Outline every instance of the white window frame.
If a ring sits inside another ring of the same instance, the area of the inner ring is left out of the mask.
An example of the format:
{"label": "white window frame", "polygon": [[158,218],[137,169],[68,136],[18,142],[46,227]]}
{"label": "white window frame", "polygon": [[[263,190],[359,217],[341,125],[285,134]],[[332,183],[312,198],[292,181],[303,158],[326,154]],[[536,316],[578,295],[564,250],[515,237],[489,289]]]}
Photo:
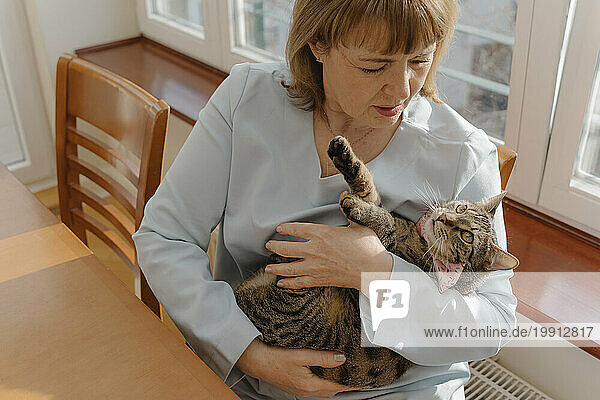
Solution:
{"label": "white window frame", "polygon": [[592,38],[600,38],[600,26],[597,21],[600,11],[600,3],[596,0],[578,0],[570,43],[564,69],[549,148],[539,201],[540,205],[583,224],[587,225],[594,230],[593,234],[600,236],[600,188],[581,182],[572,181],[573,172],[581,137],[584,131],[588,108],[588,103],[591,98],[596,68],[600,62],[600,43]]}
{"label": "white window frame", "polygon": [[527,51],[517,55],[527,60],[525,83],[522,94],[521,117],[516,126],[510,128],[518,134],[506,142],[507,146],[514,149],[520,154],[508,187],[511,197],[524,204],[536,209],[545,165],[547,148],[550,136],[550,129],[556,92],[556,83],[560,70],[560,56],[563,45],[570,0],[533,0],[530,37]]}
{"label": "white window frame", "polygon": [[222,41],[220,29],[220,18],[207,18],[206,15],[220,15],[219,5],[223,0],[202,0],[204,30],[201,34],[191,29],[177,24],[164,18],[153,16],[151,12],[151,0],[136,0],[136,10],[140,31],[146,36],[165,45],[217,68],[223,69],[222,56]]}
{"label": "white window frame", "polygon": [[[570,9],[578,0],[518,0],[510,81],[510,88],[506,118],[504,144],[518,153],[519,157],[507,188],[509,197],[531,208],[535,209],[592,234],[597,234],[594,228],[584,222],[578,222],[555,207],[550,209],[547,202],[540,202],[540,198],[554,113],[557,108],[558,88],[562,74],[561,52],[565,50],[568,37],[566,30]],[[138,16],[141,31],[144,35],[226,72],[235,64],[243,62],[263,62],[274,61],[273,57],[246,49],[234,48],[233,12],[235,3],[244,0],[204,0],[204,15],[206,39],[188,38],[185,33],[156,21],[149,20],[145,10],[147,0],[136,0],[138,4]],[[442,73],[489,89],[492,84],[494,91],[506,92],[506,87],[489,81],[441,68]],[[457,31],[489,37],[490,33],[474,27],[458,24]],[[509,37],[501,35],[492,40],[511,41]],[[489,137],[497,144],[501,144],[497,139]],[[218,16],[211,20],[207,15]]]}
{"label": "white window frame", "polygon": [[[146,7],[148,18],[156,20],[161,22],[164,24],[172,26],[179,30],[183,30],[193,36],[197,36],[198,38],[203,40],[205,39],[204,26],[193,27],[189,27],[186,25],[186,21],[173,21],[169,18],[165,18],[162,16],[168,12],[163,5],[164,3],[160,0],[155,0],[153,1],[157,1],[157,6],[159,15],[155,15],[150,12],[151,5],[153,0],[148,0],[147,6]],[[188,7],[193,2],[201,1],[200,4],[204,4],[204,0],[187,0]]]}

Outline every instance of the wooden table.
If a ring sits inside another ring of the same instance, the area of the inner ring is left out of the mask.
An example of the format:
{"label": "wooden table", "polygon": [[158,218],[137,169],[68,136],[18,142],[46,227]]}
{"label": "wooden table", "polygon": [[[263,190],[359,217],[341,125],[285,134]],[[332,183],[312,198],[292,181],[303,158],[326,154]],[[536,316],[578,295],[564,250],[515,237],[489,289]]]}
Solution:
{"label": "wooden table", "polygon": [[239,399],[236,395],[136,297],[97,258],[0,163],[0,399],[62,399],[66,398],[105,399]]}

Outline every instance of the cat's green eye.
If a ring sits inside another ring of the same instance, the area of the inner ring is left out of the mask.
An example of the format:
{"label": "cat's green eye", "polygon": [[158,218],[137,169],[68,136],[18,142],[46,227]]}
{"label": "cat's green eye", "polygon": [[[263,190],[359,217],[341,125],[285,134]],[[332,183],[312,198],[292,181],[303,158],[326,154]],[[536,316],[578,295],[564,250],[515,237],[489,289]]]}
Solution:
{"label": "cat's green eye", "polygon": [[460,214],[464,213],[467,209],[467,206],[463,204],[459,204],[456,208],[456,212]]}
{"label": "cat's green eye", "polygon": [[472,233],[468,231],[464,230],[462,230],[460,235],[462,240],[469,244],[472,244],[473,242],[474,237]]}

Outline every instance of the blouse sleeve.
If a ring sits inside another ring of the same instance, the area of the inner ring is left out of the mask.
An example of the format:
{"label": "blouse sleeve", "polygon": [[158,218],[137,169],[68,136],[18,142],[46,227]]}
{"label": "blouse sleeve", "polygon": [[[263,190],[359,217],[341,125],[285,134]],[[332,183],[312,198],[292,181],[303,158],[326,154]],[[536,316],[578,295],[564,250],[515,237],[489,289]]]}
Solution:
{"label": "blouse sleeve", "polygon": [[231,380],[239,379],[243,374],[236,368],[236,374],[230,374],[239,357],[254,338],[261,334],[236,304],[232,288],[227,282],[213,280],[206,251],[212,230],[221,220],[225,212],[230,172],[233,117],[245,86],[248,75],[248,65],[241,64],[233,67],[230,74],[215,91],[202,111],[188,138],[153,196],[146,205],[143,219],[140,228],[133,236],[137,251],[138,263],[155,295],[196,354],[224,381],[231,386]]}
{"label": "blouse sleeve", "polygon": [[[428,366],[446,365],[451,363],[483,359],[494,355],[511,339],[496,337],[486,339],[479,337],[476,346],[464,347],[465,340],[460,341],[463,347],[459,346],[451,347],[452,339],[445,337],[443,347],[431,347],[422,345],[432,341],[425,335],[425,329],[433,327],[453,328],[455,336],[459,326],[474,326],[506,329],[510,333],[516,324],[516,308],[517,300],[513,293],[509,279],[514,275],[513,270],[493,272],[475,295],[465,296],[452,287],[440,295],[436,283],[424,272],[416,266],[391,253],[394,261],[391,279],[402,279],[410,284],[409,309],[407,316],[401,319],[383,319],[375,333],[372,328],[369,300],[361,293],[361,313],[367,338],[372,344],[388,347],[417,364]],[[462,146],[455,182],[454,198],[476,201],[499,194],[501,190],[497,151],[495,145],[491,143],[483,131],[479,130],[472,133]],[[498,205],[493,222],[499,246],[506,251],[506,235],[503,216],[502,205]]]}

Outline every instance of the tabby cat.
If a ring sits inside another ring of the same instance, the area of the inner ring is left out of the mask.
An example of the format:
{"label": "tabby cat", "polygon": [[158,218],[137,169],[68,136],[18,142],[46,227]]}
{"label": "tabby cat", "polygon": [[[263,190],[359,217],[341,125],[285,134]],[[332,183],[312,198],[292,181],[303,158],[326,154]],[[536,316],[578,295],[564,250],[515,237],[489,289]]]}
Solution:
{"label": "tabby cat", "polygon": [[[348,141],[339,135],[329,143],[328,154],[336,167],[343,175],[351,191],[340,200],[342,210],[348,219],[370,228],[375,232],[386,249],[429,273],[439,267],[435,262],[444,262],[450,265],[460,265],[463,270],[454,276],[459,278],[449,283],[441,278],[449,276],[441,271],[438,275],[441,292],[451,285],[464,295],[473,294],[483,283],[491,271],[516,268],[518,259],[497,247],[492,220],[496,209],[506,192],[476,203],[454,200],[441,204],[429,202],[429,211],[419,222],[419,227],[413,222],[383,208],[371,175],[364,164],[353,152]],[[275,346],[337,351],[345,354],[347,362],[336,368],[309,367],[316,376],[354,387],[379,387],[387,385],[400,378],[413,363],[386,347],[361,347],[361,324],[357,289],[336,287],[318,287],[298,289],[280,288],[275,283],[282,278],[267,273],[261,268],[241,283],[235,291],[237,303],[262,334],[264,343]],[[290,262],[296,260],[272,254],[268,263]],[[488,272],[479,275],[472,272]]]}

